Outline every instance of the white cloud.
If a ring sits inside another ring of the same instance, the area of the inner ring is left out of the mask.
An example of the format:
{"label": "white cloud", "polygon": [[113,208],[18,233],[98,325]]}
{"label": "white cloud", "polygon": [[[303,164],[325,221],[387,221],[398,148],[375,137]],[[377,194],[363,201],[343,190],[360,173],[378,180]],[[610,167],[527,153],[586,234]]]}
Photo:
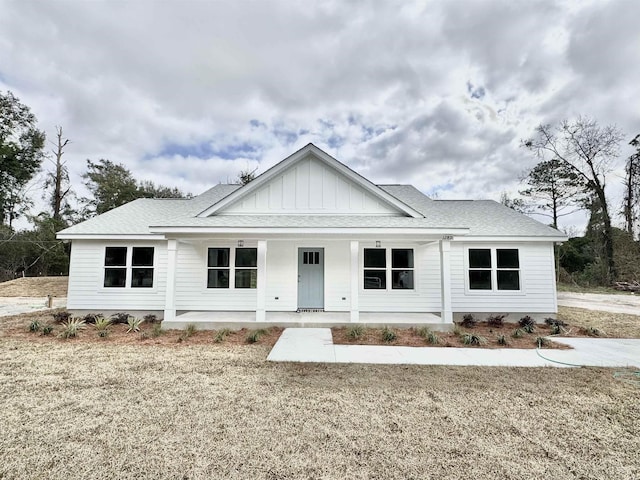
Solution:
{"label": "white cloud", "polygon": [[[640,34],[634,21],[640,17],[640,3],[632,1],[586,2],[419,1],[413,2],[248,2],[152,1],[120,2],[48,1],[0,2],[0,89],[10,89],[31,107],[51,139],[56,125],[62,125],[73,143],[66,150],[73,181],[78,185],[87,160],[105,158],[126,164],[135,176],[197,193],[218,182],[234,178],[240,169],[258,166],[261,172],[311,141],[376,182],[411,183],[426,192],[438,191],[441,198],[498,198],[502,191],[517,192],[519,175],[536,161],[518,145],[537,125],[580,114],[589,114],[604,124],[615,123],[631,138],[639,132],[640,116],[635,105],[640,97]],[[620,194],[612,175],[612,196]]]}

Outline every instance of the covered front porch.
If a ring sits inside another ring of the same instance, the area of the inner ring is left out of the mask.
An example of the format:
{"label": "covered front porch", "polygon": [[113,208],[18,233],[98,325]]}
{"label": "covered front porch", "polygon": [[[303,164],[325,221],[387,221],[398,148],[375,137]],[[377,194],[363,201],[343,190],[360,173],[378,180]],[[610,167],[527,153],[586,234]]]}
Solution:
{"label": "covered front porch", "polygon": [[[461,229],[316,229],[303,229],[244,229],[232,232],[163,232],[167,239],[167,262],[166,295],[163,328],[182,328],[191,323],[202,329],[235,328],[255,328],[263,326],[331,326],[357,324],[409,326],[424,325],[437,330],[448,330],[452,325],[450,248],[453,236],[467,233]],[[249,251],[253,256],[253,263],[239,265]],[[367,257],[374,257],[377,265],[367,265]],[[308,275],[315,268],[316,274]]]}
{"label": "covered front porch", "polygon": [[[210,330],[217,330],[225,328],[234,329],[249,328],[247,329],[266,328],[275,326],[284,328],[293,327],[331,327],[350,326],[355,324],[351,320],[350,312],[266,312],[264,321],[256,321],[256,312],[226,312],[204,311],[192,311],[180,313],[172,320],[163,320],[162,329],[184,329],[188,325],[193,324],[197,329]],[[448,331],[453,327],[453,323],[445,323],[440,316],[432,313],[388,312],[360,312],[358,324],[371,327],[387,325],[402,328],[413,327],[417,325],[424,326],[437,331]]]}

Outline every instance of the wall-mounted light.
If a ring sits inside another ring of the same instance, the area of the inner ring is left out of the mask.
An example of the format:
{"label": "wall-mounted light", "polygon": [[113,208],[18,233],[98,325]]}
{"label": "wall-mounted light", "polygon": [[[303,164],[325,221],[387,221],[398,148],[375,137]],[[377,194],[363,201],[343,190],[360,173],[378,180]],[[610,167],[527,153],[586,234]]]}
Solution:
{"label": "wall-mounted light", "polygon": [[239,247],[243,247],[244,245],[244,241],[242,240],[238,240],[237,245]]}
{"label": "wall-mounted light", "polygon": [[380,248],[381,246],[381,241],[377,241],[375,242],[376,248]]}

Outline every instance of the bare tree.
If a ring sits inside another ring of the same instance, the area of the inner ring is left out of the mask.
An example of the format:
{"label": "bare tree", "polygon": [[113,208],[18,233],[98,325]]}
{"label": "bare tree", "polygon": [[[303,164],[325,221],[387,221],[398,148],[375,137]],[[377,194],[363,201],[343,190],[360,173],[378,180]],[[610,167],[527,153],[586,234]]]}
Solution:
{"label": "bare tree", "polygon": [[237,181],[242,185],[245,185],[249,183],[255,179],[257,170],[258,170],[258,167],[254,168],[256,169],[250,170],[248,168],[240,171],[237,177]]}
{"label": "bare tree", "polygon": [[50,204],[52,209],[52,218],[56,221],[61,221],[63,212],[67,204],[65,200],[70,193],[71,189],[69,182],[68,170],[66,166],[66,162],[62,160],[64,153],[64,148],[70,143],[69,139],[63,139],[63,132],[62,127],[56,127],[56,135],[57,139],[56,143],[50,142],[54,145],[54,149],[50,151],[54,156],[50,160],[53,164],[53,171],[47,173],[45,181],[45,188],[51,188]]}
{"label": "bare tree", "polygon": [[558,126],[540,125],[537,129],[534,137],[523,142],[524,146],[536,154],[541,160],[556,159],[576,178],[585,194],[598,202],[602,217],[602,245],[608,281],[616,277],[616,269],[614,260],[611,218],[608,208],[606,194],[606,176],[612,169],[611,165],[619,153],[619,144],[623,137],[619,129],[614,126],[601,127],[595,120],[580,116],[576,121],[564,120]]}
{"label": "bare tree", "polygon": [[627,160],[625,169],[626,173],[625,182],[625,195],[623,201],[623,207],[622,211],[625,221],[625,228],[633,240],[635,236],[634,228],[639,216],[637,211],[640,204],[640,133],[628,144],[636,148],[636,152],[631,155]]}

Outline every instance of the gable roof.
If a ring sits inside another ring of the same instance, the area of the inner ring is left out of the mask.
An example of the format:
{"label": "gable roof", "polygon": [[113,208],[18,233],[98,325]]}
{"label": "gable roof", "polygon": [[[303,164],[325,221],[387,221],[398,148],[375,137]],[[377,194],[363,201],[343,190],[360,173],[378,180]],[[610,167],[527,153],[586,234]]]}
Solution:
{"label": "gable roof", "polygon": [[[335,229],[346,233],[348,229],[372,233],[391,233],[408,232],[419,235],[452,234],[472,237],[537,239],[551,241],[561,241],[567,239],[564,234],[533,219],[493,201],[487,200],[432,200],[411,185],[375,185],[321,150],[313,144],[309,144],[270,169],[245,186],[220,184],[191,199],[139,199],[61,231],[56,236],[62,239],[95,238],[165,238],[165,233],[193,233],[265,231],[274,232],[301,229]],[[269,214],[221,214],[222,210],[258,190],[272,179],[309,155],[318,159],[393,209],[389,214],[380,215],[362,214]]]}
{"label": "gable roof", "polygon": [[293,167],[297,163],[307,158],[311,155],[320,161],[363,189],[371,195],[383,203],[390,206],[396,211],[413,218],[421,218],[422,214],[396,197],[374,184],[314,145],[310,143],[266,171],[255,179],[204,210],[197,215],[198,218],[208,217],[238,203],[244,198],[257,191],[279,175]]}

